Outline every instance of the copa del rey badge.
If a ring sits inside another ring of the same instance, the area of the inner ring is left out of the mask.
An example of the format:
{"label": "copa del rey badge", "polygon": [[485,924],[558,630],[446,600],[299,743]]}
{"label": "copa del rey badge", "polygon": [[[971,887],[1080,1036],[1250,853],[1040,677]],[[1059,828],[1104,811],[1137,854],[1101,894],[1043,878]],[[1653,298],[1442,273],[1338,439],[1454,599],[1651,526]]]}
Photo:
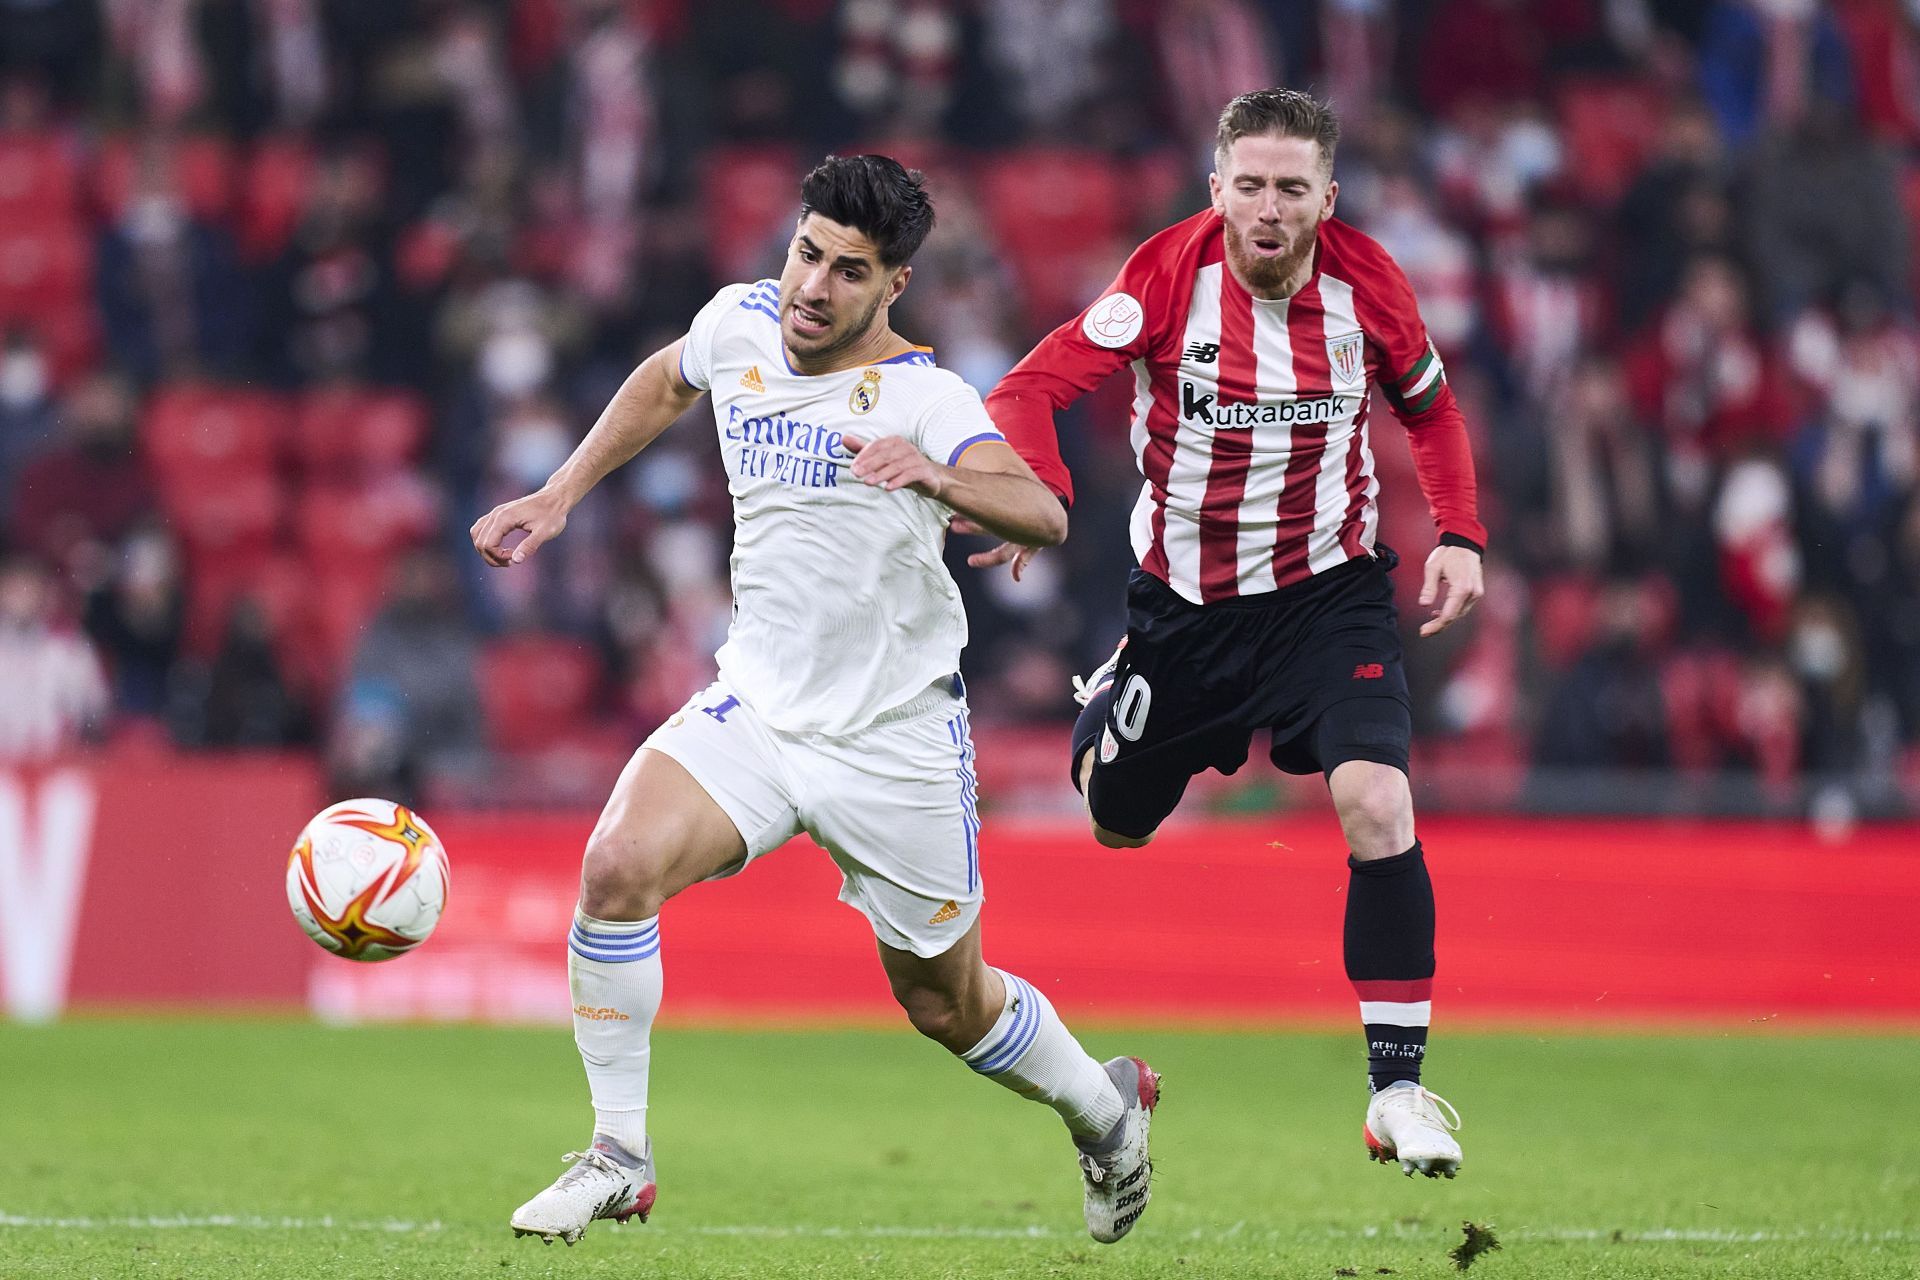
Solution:
{"label": "copa del rey badge", "polygon": [[1355,332],[1328,341],[1329,366],[1342,382],[1352,382],[1357,376],[1361,367],[1364,343],[1364,333]]}
{"label": "copa del rey badge", "polygon": [[1126,292],[1117,292],[1100,299],[1087,311],[1082,324],[1083,334],[1094,344],[1109,349],[1124,348],[1140,334],[1144,319],[1144,308],[1136,298]]}

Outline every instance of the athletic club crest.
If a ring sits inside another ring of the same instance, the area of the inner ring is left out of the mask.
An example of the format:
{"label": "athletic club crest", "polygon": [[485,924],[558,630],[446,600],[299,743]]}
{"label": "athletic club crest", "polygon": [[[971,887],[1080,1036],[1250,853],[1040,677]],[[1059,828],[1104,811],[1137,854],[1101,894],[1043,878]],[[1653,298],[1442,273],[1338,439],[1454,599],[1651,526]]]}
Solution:
{"label": "athletic club crest", "polygon": [[853,413],[861,415],[869,413],[877,406],[882,375],[878,369],[869,368],[864,371],[860,382],[856,384],[849,396],[849,408]]}
{"label": "athletic club crest", "polygon": [[1350,383],[1357,379],[1361,371],[1364,342],[1364,336],[1360,331],[1329,340],[1328,345],[1329,366],[1340,381]]}

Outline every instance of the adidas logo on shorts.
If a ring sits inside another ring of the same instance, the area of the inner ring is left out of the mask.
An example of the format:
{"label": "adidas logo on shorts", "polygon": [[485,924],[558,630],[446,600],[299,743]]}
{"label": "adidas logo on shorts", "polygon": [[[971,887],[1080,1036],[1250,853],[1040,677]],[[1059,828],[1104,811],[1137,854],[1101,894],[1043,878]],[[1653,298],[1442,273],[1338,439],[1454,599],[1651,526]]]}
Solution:
{"label": "adidas logo on shorts", "polygon": [[957,918],[962,914],[958,904],[949,898],[927,922],[932,925],[944,924]]}

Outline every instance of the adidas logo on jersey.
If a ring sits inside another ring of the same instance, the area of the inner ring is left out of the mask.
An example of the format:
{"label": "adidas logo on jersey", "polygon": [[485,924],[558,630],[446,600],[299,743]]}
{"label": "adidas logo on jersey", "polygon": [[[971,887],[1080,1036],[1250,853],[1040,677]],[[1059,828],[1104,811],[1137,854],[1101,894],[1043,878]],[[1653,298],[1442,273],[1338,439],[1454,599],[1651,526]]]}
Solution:
{"label": "adidas logo on jersey", "polygon": [[749,368],[739,381],[740,385],[749,391],[757,393],[765,392],[765,385],[757,365]]}
{"label": "adidas logo on jersey", "polygon": [[949,898],[930,919],[927,923],[935,925],[946,923],[958,918],[962,914],[958,904]]}

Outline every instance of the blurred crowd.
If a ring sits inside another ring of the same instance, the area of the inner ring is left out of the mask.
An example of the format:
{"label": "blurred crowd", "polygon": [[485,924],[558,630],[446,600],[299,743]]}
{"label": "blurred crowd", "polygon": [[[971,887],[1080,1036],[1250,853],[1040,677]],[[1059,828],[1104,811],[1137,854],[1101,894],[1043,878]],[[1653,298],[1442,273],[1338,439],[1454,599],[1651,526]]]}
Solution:
{"label": "blurred crowd", "polygon": [[[1657,769],[1676,779],[1741,776],[1772,797],[1881,812],[1920,792],[1920,359],[1911,227],[1920,208],[1920,0],[20,0],[0,2],[0,759],[36,759],[84,737],[148,735],[195,747],[315,747],[342,788],[412,796],[579,800],[705,678],[728,617],[729,510],[713,432],[698,410],[576,511],[566,535],[525,567],[490,573],[467,548],[467,526],[492,504],[536,487],[592,423],[623,376],[726,282],[777,274],[804,169],[828,151],[884,150],[928,171],[939,215],[895,324],[985,393],[1038,336],[1078,311],[1141,237],[1202,205],[1217,110],[1235,92],[1284,82],[1329,96],[1342,116],[1339,214],[1379,238],[1408,272],[1473,430],[1491,546],[1489,596],[1470,624],[1408,646],[1422,756],[1522,778],[1578,769]],[[982,724],[1054,726],[1071,715],[1067,675],[1101,660],[1119,633],[1133,472],[1119,379],[1061,420],[1080,490],[1071,539],[1019,582],[956,565],[974,625],[965,667]],[[1397,425],[1377,415],[1384,536],[1417,566],[1433,536]]]}

